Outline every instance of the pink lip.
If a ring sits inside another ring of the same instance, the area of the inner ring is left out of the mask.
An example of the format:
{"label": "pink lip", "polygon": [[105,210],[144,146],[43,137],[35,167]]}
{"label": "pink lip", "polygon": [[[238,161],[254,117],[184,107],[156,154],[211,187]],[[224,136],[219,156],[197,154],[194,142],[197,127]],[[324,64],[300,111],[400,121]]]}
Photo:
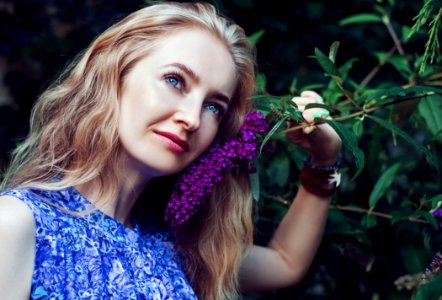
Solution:
{"label": "pink lip", "polygon": [[179,152],[188,152],[190,149],[189,143],[184,140],[183,140],[178,136],[174,134],[169,132],[155,131],[155,133],[166,138],[171,142],[173,143],[169,144],[173,149],[178,151]]}

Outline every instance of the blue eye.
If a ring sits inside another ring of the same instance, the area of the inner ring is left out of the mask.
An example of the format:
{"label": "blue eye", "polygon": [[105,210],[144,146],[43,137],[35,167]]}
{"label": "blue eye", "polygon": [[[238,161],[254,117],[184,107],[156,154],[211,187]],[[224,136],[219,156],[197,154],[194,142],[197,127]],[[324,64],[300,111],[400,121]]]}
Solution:
{"label": "blue eye", "polygon": [[182,85],[182,81],[178,78],[175,76],[170,76],[166,78],[166,81],[173,87],[179,90],[181,90],[183,88]]}
{"label": "blue eye", "polygon": [[176,89],[180,91],[183,91],[186,87],[186,82],[184,76],[184,75],[177,71],[173,71],[164,75],[163,78],[167,84]]}
{"label": "blue eye", "polygon": [[218,117],[222,117],[224,113],[224,109],[219,105],[215,104],[207,104],[205,108],[209,111],[211,112]]}

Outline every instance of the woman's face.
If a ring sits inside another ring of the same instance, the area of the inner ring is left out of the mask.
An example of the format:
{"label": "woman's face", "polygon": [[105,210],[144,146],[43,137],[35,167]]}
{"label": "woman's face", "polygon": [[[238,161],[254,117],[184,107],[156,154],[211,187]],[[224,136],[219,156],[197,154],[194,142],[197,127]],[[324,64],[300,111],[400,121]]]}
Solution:
{"label": "woman's face", "polygon": [[209,33],[199,29],[187,29],[170,35],[162,39],[147,56],[138,62],[125,78],[120,107],[119,133],[125,162],[149,178],[177,173],[188,165],[207,149],[216,135],[221,121],[227,109],[236,84],[235,67],[232,58],[225,45],[218,39]]}

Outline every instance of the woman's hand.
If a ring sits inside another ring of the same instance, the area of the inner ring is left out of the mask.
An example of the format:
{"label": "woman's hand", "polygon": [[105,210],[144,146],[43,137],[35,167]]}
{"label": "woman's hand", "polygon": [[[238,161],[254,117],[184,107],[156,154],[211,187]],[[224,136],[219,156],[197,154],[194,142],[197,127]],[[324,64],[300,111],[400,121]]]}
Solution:
{"label": "woman's hand", "polygon": [[[326,123],[314,124],[314,119],[320,117],[330,119],[328,110],[320,108],[314,108],[304,111],[305,105],[312,103],[323,103],[321,96],[312,91],[304,91],[299,97],[295,97],[291,100],[297,104],[299,110],[303,112],[303,116],[309,126],[304,127],[301,129],[287,132],[286,137],[293,143],[308,151],[311,155],[312,164],[318,166],[332,166],[336,161],[341,148],[341,139],[332,127]],[[289,127],[300,125],[300,124],[292,121],[288,121]]]}

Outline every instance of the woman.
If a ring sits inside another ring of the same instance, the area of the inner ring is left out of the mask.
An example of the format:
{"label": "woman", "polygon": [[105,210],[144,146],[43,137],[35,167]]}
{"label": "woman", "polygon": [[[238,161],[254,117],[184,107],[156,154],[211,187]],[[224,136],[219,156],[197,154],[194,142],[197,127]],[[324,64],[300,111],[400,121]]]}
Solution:
{"label": "woman", "polygon": [[[5,299],[129,299],[237,299],[239,290],[248,291],[280,288],[298,282],[308,269],[321,238],[329,202],[336,185],[329,182],[329,175],[335,170],[341,143],[335,132],[327,125],[310,126],[290,134],[288,138],[311,152],[310,159],[301,173],[302,184],[290,209],[267,247],[252,246],[251,197],[249,189],[247,161],[254,153],[255,131],[263,133],[257,115],[249,114],[243,126],[244,116],[249,110],[247,99],[254,90],[254,55],[242,28],[219,16],[211,5],[165,3],[142,9],[130,15],[101,34],[86,51],[38,100],[33,110],[30,135],[16,151],[3,184],[3,194],[0,198],[0,288]],[[307,104],[321,99],[316,93],[307,92],[294,99],[301,109]],[[195,170],[213,167],[218,162],[212,182],[206,182],[211,175],[199,177],[194,181],[181,178],[195,178]],[[312,113],[321,114],[317,109],[304,112],[307,122],[314,122]],[[169,226],[155,218],[166,211]],[[185,197],[187,189],[199,192],[197,198]],[[243,145],[245,135],[253,144]],[[198,201],[207,198],[206,204]]]}

